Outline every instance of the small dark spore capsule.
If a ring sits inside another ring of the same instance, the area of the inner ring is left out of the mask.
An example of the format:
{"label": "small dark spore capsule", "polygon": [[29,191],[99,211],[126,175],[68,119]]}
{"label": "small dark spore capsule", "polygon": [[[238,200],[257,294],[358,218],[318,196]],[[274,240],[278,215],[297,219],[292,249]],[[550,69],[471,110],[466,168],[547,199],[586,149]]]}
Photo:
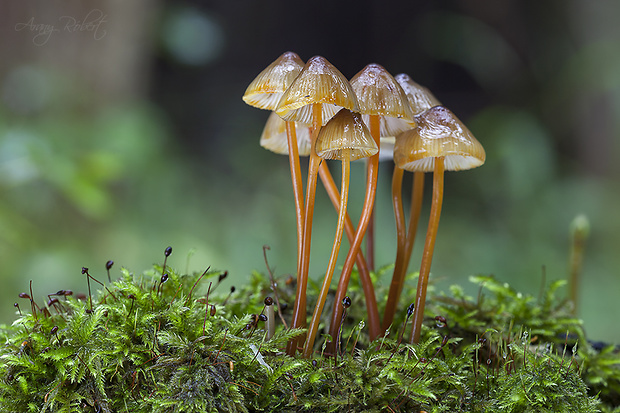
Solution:
{"label": "small dark spore capsule", "polygon": [[218,276],[218,283],[225,279],[228,275],[228,271],[224,271],[223,273]]}
{"label": "small dark spore capsule", "polygon": [[413,303],[412,303],[408,306],[407,313],[407,317],[411,317],[413,314],[415,308],[415,304]]}

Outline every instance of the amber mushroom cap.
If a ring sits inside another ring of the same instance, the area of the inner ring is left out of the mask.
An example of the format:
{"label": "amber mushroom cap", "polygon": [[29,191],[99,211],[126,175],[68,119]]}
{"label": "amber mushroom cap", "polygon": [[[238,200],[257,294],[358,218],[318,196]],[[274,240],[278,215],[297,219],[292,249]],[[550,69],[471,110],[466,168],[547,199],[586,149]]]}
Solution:
{"label": "amber mushroom cap", "polygon": [[480,166],[485,162],[485,152],[483,147],[464,124],[448,109],[443,106],[436,106],[422,113],[418,118],[418,126],[414,129],[404,132],[397,136],[394,151],[394,162],[400,168],[414,172],[431,172],[434,168],[434,159],[438,157],[444,157],[445,170],[450,171],[466,170]]}
{"label": "amber mushroom cap", "polygon": [[285,52],[260,73],[250,84],[247,88],[242,98],[249,105],[262,109],[271,110],[275,110],[282,95],[301,71],[304,65],[304,63],[295,52]]}
{"label": "amber mushroom cap", "polygon": [[432,94],[429,89],[413,81],[409,75],[402,73],[395,76],[395,78],[404,91],[409,101],[413,114],[418,115],[432,107],[441,105],[440,101]]}
{"label": "amber mushroom cap", "polygon": [[353,111],[360,111],[357,98],[348,81],[331,63],[321,56],[313,56],[306,64],[283,95],[276,109],[277,114],[287,121],[294,121],[308,124],[312,124],[312,104],[321,102],[323,111],[322,116],[322,125],[326,124],[329,119],[341,108],[346,108]]}
{"label": "amber mushroom cap", "polygon": [[341,109],[320,131],[316,141],[315,148],[317,155],[325,159],[335,159],[342,160],[348,153],[350,161],[372,156],[378,152],[378,148],[368,129],[364,123],[359,113],[352,112],[346,109]]}
{"label": "amber mushroom cap", "polygon": [[[289,151],[286,128],[286,122],[273,111],[269,117],[262,132],[260,140],[260,146],[277,154],[288,155]],[[296,123],[296,138],[298,146],[299,156],[309,156],[311,147],[310,136],[310,129],[307,125]]]}
{"label": "amber mushroom cap", "polygon": [[350,80],[350,84],[357,96],[360,108],[359,113],[393,117],[407,119],[413,122],[413,114],[408,104],[407,98],[402,88],[394,78],[385,68],[378,64],[373,63],[367,65]]}
{"label": "amber mushroom cap", "polygon": [[385,68],[378,64],[373,63],[366,66],[351,79],[350,83],[358,99],[363,119],[367,122],[368,115],[376,115],[381,116],[381,136],[394,136],[399,133],[415,127],[414,115],[404,91],[395,79]]}

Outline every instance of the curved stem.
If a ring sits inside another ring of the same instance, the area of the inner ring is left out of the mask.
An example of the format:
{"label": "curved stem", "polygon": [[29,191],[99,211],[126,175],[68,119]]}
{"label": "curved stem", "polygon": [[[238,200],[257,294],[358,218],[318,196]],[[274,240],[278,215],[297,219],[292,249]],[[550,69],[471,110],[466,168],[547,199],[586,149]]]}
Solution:
{"label": "curved stem", "polygon": [[299,154],[296,135],[295,122],[286,122],[287,139],[289,151],[289,160],[296,213],[297,235],[297,249],[298,253],[297,260],[297,265],[300,269],[301,258],[302,252],[304,216],[303,193],[301,172]]}
{"label": "curved stem", "polygon": [[[316,103],[312,105],[313,117],[313,122],[311,142],[311,149],[307,182],[305,215],[304,216],[304,225],[301,262],[298,271],[298,276],[297,293],[293,308],[293,313],[291,326],[294,328],[303,328],[306,324],[306,293],[308,277],[310,254],[310,249],[312,226],[318,169],[321,160],[316,153],[315,148],[315,144],[322,122],[322,103]],[[303,337],[298,337],[288,341],[286,351],[288,355],[293,356],[296,352],[298,340],[303,340]]]}
{"label": "curved stem", "polygon": [[429,221],[419,276],[415,302],[415,306],[413,318],[413,327],[410,340],[411,343],[418,343],[421,335],[421,330],[424,313],[426,294],[432,259],[442,206],[443,194],[444,170],[444,157],[435,158],[433,181],[433,193]]}
{"label": "curved stem", "polygon": [[400,288],[402,293],[404,285],[404,278],[406,274],[414,245],[420,216],[423,198],[424,182],[425,172],[414,172],[412,187],[412,192],[409,224],[405,246],[405,253],[403,267],[403,283]]}
{"label": "curved stem", "polygon": [[[339,327],[342,317],[342,312],[343,308],[339,304],[346,295],[347,290],[355,258],[360,251],[362,241],[364,237],[374,205],[375,196],[376,194],[379,156],[378,152],[371,157],[368,164],[367,185],[365,198],[356,233],[353,241],[350,246],[349,251],[345,260],[336,292],[330,325],[330,335],[335,338],[338,333]],[[374,289],[372,281],[368,275],[367,279],[358,265],[358,270],[360,274],[360,279],[364,293],[367,309],[370,339],[373,340],[381,335],[381,328]],[[379,117],[374,115],[370,117],[370,126],[371,134],[379,148],[380,143],[379,136]]]}
{"label": "curved stem", "polygon": [[382,327],[385,332],[392,324],[401,291],[402,279],[401,281],[403,259],[407,234],[404,213],[402,203],[402,183],[404,170],[394,165],[392,184],[392,197],[397,235],[397,251],[394,269],[385,309]]}
{"label": "curved stem", "polygon": [[303,356],[307,358],[312,355],[313,347],[318,328],[321,315],[328,294],[337,260],[342,238],[346,213],[349,186],[350,166],[350,149],[343,149],[342,174],[341,195],[338,222],[334,242],[325,277],[320,291],[312,318],[309,326],[307,339],[304,347]]}
{"label": "curved stem", "polygon": [[[370,271],[375,271],[375,217],[374,208],[370,215],[368,227],[366,233],[366,255],[368,266]],[[367,180],[371,180],[370,173],[370,161],[368,158],[366,161],[367,176]]]}
{"label": "curved stem", "polygon": [[[368,266],[361,249],[358,249],[358,253],[354,256],[350,252],[345,261],[344,268],[352,268],[354,257],[357,268],[362,286],[365,296],[369,328],[373,339],[380,335],[380,322],[374,290]],[[319,169],[319,174],[330,199],[336,210],[339,210],[340,195],[326,164],[322,163]],[[356,244],[355,238],[356,234],[348,212],[345,219],[345,232],[351,246]],[[332,322],[329,333],[333,333],[335,327],[334,317],[339,317],[340,321],[342,309],[340,312],[332,314]],[[343,281],[342,276],[339,282],[339,289]],[[342,288],[346,291],[346,286]],[[343,293],[341,299],[345,297]]]}

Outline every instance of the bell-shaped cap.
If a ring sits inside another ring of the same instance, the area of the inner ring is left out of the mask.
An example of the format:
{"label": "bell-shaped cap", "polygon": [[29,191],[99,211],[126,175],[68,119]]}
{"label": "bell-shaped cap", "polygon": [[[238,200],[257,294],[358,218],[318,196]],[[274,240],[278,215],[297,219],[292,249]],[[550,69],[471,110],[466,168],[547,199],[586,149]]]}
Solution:
{"label": "bell-shaped cap", "polygon": [[402,88],[387,70],[378,64],[369,64],[351,79],[350,83],[358,99],[360,110],[364,120],[368,125],[368,115],[376,115],[381,116],[381,136],[394,136],[401,132],[415,127],[414,115],[406,95]]}
{"label": "bell-shaped cap", "polygon": [[443,106],[436,106],[417,116],[418,126],[414,129],[404,132],[397,136],[394,151],[394,162],[400,168],[414,172],[429,172],[434,170],[434,161],[436,157],[444,157],[445,170],[450,170],[454,171],[474,168],[483,164],[486,156],[482,146],[464,124],[449,110]]}
{"label": "bell-shaped cap", "polygon": [[[267,121],[260,139],[260,145],[264,148],[278,154],[289,155],[289,150],[286,129],[286,122],[279,117],[275,112],[272,112]],[[296,135],[299,153],[300,156],[309,156],[311,147],[310,138],[310,129],[307,125],[296,123]]]}
{"label": "bell-shaped cap", "polygon": [[357,98],[346,78],[334,66],[321,56],[315,56],[308,61],[300,73],[283,95],[276,109],[277,114],[287,121],[294,121],[308,124],[312,124],[312,103],[322,103],[322,125],[326,124],[329,119],[341,108],[345,108],[355,111],[359,111]]}
{"label": "bell-shaped cap", "polygon": [[342,160],[347,157],[351,161],[372,156],[378,152],[378,148],[368,129],[362,120],[361,115],[350,111],[346,109],[341,109],[320,131],[316,141],[315,148],[317,155],[325,159],[335,159]]}
{"label": "bell-shaped cap", "polygon": [[427,110],[435,106],[441,105],[438,99],[431,93],[429,89],[413,81],[409,75],[402,73],[395,76],[395,78],[404,91],[408,99],[414,115],[418,115]]}
{"label": "bell-shaped cap", "polygon": [[277,59],[261,72],[250,84],[246,90],[242,99],[249,105],[262,109],[271,110],[275,110],[282,95],[301,71],[305,63],[300,59],[298,55],[292,52],[286,52]]}

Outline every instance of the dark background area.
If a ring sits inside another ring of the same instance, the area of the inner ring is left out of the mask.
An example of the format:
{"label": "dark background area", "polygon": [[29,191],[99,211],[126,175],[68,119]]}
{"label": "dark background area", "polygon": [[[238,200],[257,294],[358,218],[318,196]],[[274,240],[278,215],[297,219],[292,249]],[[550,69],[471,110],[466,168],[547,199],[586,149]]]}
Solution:
{"label": "dark background area", "polygon": [[[571,221],[583,213],[590,221],[578,311],[594,338],[620,342],[620,331],[604,320],[619,316],[620,266],[619,166],[620,58],[619,3],[611,1],[384,1],[380,2],[188,1],[4,1],[0,6],[0,273],[4,286],[0,320],[9,323],[18,292],[25,291],[31,278],[37,297],[62,288],[86,290],[81,267],[104,280],[106,260],[114,259],[113,276],[123,266],[137,273],[162,260],[167,245],[175,248],[169,263],[180,270],[201,271],[208,266],[230,270],[228,285],[245,282],[252,270],[264,271],[262,245],[270,244],[269,260],[278,275],[295,271],[295,223],[287,159],[262,150],[257,142],[268,113],[246,106],[240,98],[253,78],[284,51],[295,51],[303,60],[322,54],[349,79],[369,63],[379,63],[394,75],[403,72],[427,87],[470,128],[487,150],[487,164],[476,170],[447,174],[445,201],[432,271],[437,288],[464,283],[473,296],[478,289],[466,281],[470,274],[493,274],[525,293],[538,295],[543,270],[548,281],[567,277]],[[378,265],[393,263],[395,238],[389,191],[392,165],[382,164],[377,202]],[[319,189],[311,272],[316,279],[325,271],[337,216]],[[362,164],[352,167],[351,215],[355,221],[363,196]],[[416,271],[423,242],[418,241],[409,270]],[[424,236],[427,210],[423,211],[418,240]]]}

